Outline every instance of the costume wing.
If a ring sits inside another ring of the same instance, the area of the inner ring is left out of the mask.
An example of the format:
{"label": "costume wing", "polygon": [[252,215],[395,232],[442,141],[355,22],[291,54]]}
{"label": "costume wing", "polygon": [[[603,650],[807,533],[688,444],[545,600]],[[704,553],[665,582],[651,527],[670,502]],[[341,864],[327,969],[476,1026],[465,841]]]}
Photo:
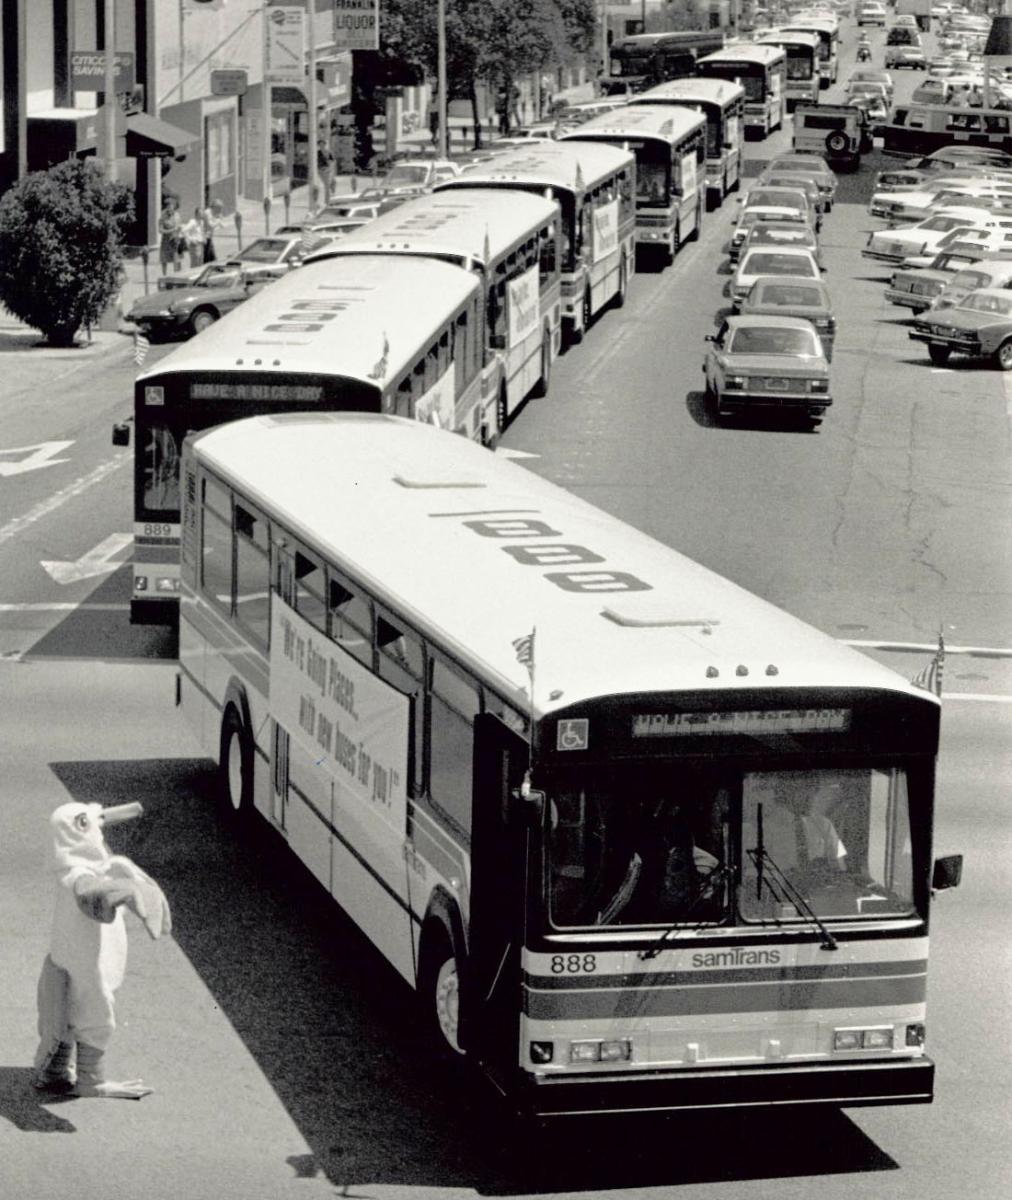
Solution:
{"label": "costume wing", "polygon": [[122,890],[123,896],[119,903],[125,903],[140,919],[153,939],[170,934],[172,926],[170,906],[161,888],[151,877],[128,858],[116,855],[112,858],[107,873],[109,884]]}

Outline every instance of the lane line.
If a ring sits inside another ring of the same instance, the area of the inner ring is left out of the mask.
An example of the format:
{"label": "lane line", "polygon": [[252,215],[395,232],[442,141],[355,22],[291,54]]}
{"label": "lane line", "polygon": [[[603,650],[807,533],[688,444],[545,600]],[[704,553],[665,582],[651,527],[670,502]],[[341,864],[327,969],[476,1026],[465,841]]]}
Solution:
{"label": "lane line", "polygon": [[23,515],[0,527],[0,544],[6,543],[45,516],[55,511],[68,501],[82,494],[111,474],[125,463],[132,461],[132,456],[125,452],[101,464],[88,474],[79,478],[38,504]]}

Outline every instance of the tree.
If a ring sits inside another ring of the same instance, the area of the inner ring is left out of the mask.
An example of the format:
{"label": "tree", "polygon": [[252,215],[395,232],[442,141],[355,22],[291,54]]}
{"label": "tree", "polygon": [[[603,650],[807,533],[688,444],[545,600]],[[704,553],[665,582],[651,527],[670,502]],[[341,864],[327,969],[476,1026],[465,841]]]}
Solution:
{"label": "tree", "polygon": [[77,331],[96,322],[118,290],[122,277],[123,238],[133,215],[132,194],[123,185],[107,181],[98,166],[73,158],[46,171],[34,172],[23,178],[0,199],[0,300],[12,314],[43,333],[52,346],[72,346]]}

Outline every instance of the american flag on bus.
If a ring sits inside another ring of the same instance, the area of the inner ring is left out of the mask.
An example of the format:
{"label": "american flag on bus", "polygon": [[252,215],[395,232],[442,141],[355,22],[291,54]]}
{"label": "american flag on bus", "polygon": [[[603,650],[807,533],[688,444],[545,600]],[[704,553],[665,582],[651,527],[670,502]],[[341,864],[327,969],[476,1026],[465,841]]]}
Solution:
{"label": "american flag on bus", "polygon": [[390,348],[386,332],[384,330],[383,337],[382,355],[369,373],[368,378],[378,381],[383,379],[387,371]]}
{"label": "american flag on bus", "polygon": [[934,693],[937,697],[941,698],[944,666],[945,651],[943,634],[940,630],[939,635],[938,648],[932,659],[910,682],[915,686]]}
{"label": "american flag on bus", "polygon": [[150,340],[139,330],[134,332],[134,338],[133,359],[136,365],[142,365],[147,355],[150,345]]}
{"label": "american flag on bus", "polygon": [[516,652],[517,661],[526,668],[532,677],[534,672],[535,640],[536,629],[532,628],[531,634],[512,640],[512,644]]}

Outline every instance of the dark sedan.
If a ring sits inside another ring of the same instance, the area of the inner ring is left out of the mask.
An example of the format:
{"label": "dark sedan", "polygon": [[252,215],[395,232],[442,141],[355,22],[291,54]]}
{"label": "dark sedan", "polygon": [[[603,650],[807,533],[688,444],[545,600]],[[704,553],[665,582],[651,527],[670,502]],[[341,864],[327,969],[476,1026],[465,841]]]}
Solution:
{"label": "dark sedan", "polygon": [[972,293],[957,307],[921,315],[909,335],[912,339],[925,343],[932,363],[940,366],[947,363],[952,352],[962,353],[975,358],[990,358],[999,369],[1006,371],[1012,370],[1012,291],[1001,289],[983,289]]}
{"label": "dark sedan", "polygon": [[194,284],[187,288],[157,291],[137,301],[125,317],[151,339],[197,334],[243,302],[269,280],[254,277],[237,266],[208,272],[205,281]]}
{"label": "dark sedan", "polygon": [[831,300],[825,285],[821,280],[789,276],[774,278],[760,278],[754,284],[740,306],[740,315],[797,317],[809,320],[818,332],[827,360],[831,360],[836,327]]}

